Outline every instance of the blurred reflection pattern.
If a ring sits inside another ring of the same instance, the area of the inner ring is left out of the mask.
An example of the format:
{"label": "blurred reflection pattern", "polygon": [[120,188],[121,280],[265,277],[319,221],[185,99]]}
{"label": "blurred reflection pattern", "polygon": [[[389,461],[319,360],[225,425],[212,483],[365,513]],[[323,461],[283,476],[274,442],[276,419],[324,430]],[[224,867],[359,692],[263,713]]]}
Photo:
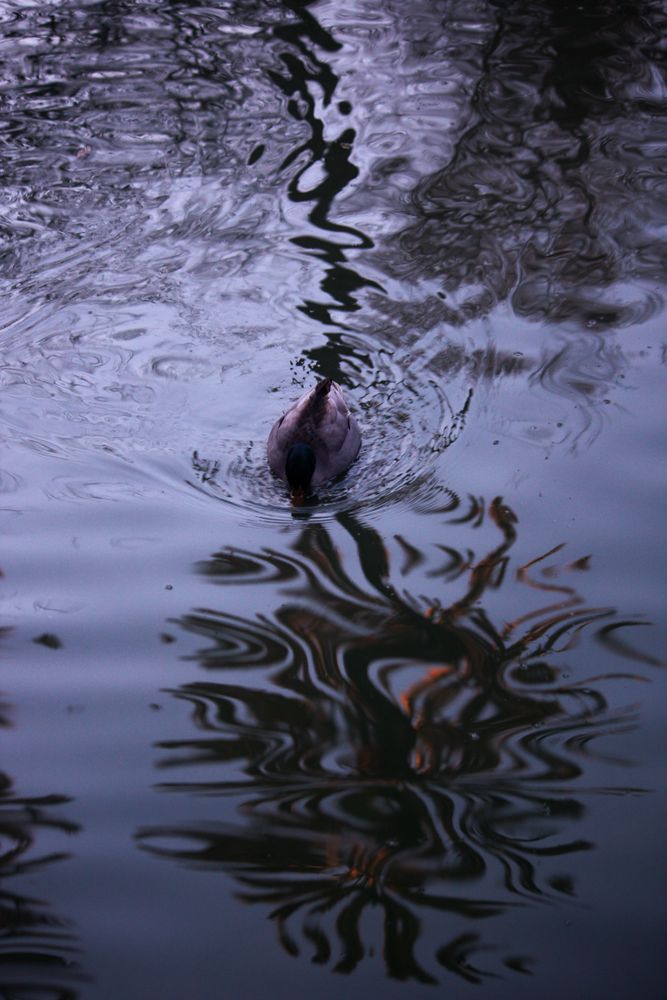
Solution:
{"label": "blurred reflection pattern", "polygon": [[[0,922],[0,996],[13,1000],[72,1000],[79,995],[73,984],[83,979],[77,958],[79,950],[75,933],[66,920],[52,913],[44,899],[33,897],[13,886],[13,879],[32,874],[68,857],[66,853],[47,847],[37,847],[37,841],[48,844],[52,834],[72,834],[78,832],[79,826],[53,814],[53,809],[66,803],[68,799],[62,796],[26,797],[15,794],[11,778],[5,773],[0,772]],[[0,725],[7,725],[7,720],[3,713]]]}
{"label": "blurred reflection pattern", "polygon": [[637,4],[552,2],[530,4],[494,3],[479,5],[477,43],[472,40],[472,17],[461,22],[457,3],[438,7],[449,44],[447,55],[455,59],[460,80],[473,68],[474,92],[469,113],[446,164],[420,179],[410,194],[416,217],[382,257],[385,267],[421,283],[425,275],[438,276],[446,293],[470,289],[463,306],[440,305],[449,322],[465,321],[511,295],[514,310],[520,315],[560,322],[574,320],[589,328],[621,327],[644,321],[663,304],[655,286],[664,250],[664,235],[647,242],[645,233],[661,210],[664,165],[655,173],[653,163],[665,145],[663,44],[667,22],[664,4],[646,0]]}
{"label": "blurred reflection pattern", "polygon": [[[517,517],[498,497],[490,503],[450,495],[435,533],[443,539],[426,550],[399,535],[394,538],[402,585],[395,585],[385,543],[376,530],[349,514],[338,514],[336,529],[355,542],[356,556],[346,564],[324,524],[305,524],[290,552],[222,550],[198,567],[214,583],[247,592],[249,607],[263,606],[261,588],[277,589],[284,599],[271,614],[235,615],[203,608],[177,621],[181,628],[207,641],[195,657],[211,678],[184,685],[172,693],[191,704],[195,734],[161,744],[163,771],[189,773],[160,787],[225,801],[236,799],[236,818],[174,828],[145,828],[137,835],[145,849],[196,867],[232,873],[241,899],[266,906],[287,952],[353,972],[380,936],[387,974],[400,979],[437,980],[426,942],[442,967],[475,982],[486,974],[476,956],[483,947],[479,922],[510,907],[575,894],[566,856],[592,847],[575,829],[585,808],[575,784],[595,758],[594,737],[628,726],[628,710],[610,708],[602,689],[610,677],[570,676],[569,652],[590,631],[613,645],[618,622],[612,608],[588,607],[570,579],[588,570],[587,557],[568,562],[559,546],[510,571],[510,554],[517,537]],[[490,607],[509,575],[525,601],[511,619],[497,625]],[[437,600],[409,590],[404,583],[417,572],[441,593]],[[447,545],[447,529],[471,533],[469,549]],[[474,537],[486,538],[491,528],[497,536],[486,551],[473,551]],[[510,953],[503,958],[509,968],[527,968],[527,957]]]}

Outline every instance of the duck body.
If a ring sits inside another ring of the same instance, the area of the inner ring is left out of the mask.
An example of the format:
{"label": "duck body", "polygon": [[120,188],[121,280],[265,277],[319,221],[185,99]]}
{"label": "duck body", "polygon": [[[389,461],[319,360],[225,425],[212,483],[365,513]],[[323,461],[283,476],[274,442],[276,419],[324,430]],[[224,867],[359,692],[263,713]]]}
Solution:
{"label": "duck body", "polygon": [[347,407],[340,386],[331,379],[323,379],[312,389],[302,395],[273,426],[268,439],[267,450],[268,463],[272,472],[295,489],[305,489],[318,485],[343,473],[357,457],[361,443],[361,434],[356,420]]}

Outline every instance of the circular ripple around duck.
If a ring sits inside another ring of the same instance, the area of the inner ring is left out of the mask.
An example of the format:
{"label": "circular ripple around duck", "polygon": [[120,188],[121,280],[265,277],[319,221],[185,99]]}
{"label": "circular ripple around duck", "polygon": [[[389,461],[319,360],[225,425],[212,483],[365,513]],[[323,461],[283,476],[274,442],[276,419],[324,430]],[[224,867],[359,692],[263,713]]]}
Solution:
{"label": "circular ripple around duck", "polygon": [[[195,453],[192,460],[193,472],[190,485],[229,505],[246,520],[260,519],[274,523],[289,523],[296,517],[327,519],[345,510],[378,509],[405,503],[408,498],[411,507],[434,512],[449,503],[449,494],[436,473],[437,457],[455,440],[463,427],[469,388],[460,380],[451,387],[458,402],[454,405],[438,380],[423,367],[406,376],[399,371],[397,360],[387,357],[370,359],[367,353],[370,372],[360,372],[360,383],[366,375],[368,383],[357,388],[344,388],[346,399],[359,422],[362,433],[362,446],[358,457],[348,471],[336,480],[322,485],[306,504],[298,506],[291,504],[287,487],[269,472],[266,456],[266,443],[271,425],[267,424],[261,436],[251,442],[228,439],[205,457]],[[296,388],[283,398],[276,411],[276,417],[290,406],[310,380]]]}

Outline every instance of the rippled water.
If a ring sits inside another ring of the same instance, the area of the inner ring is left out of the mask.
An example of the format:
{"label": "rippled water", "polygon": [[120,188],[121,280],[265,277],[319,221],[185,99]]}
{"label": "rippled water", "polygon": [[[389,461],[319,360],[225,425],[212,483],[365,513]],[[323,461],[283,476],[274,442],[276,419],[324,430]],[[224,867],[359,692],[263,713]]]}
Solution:
{"label": "rippled water", "polygon": [[[408,997],[432,987],[458,997],[660,996],[664,865],[664,410],[667,189],[667,15],[663,4],[436,2],[198,3],[17,2],[0,3],[0,181],[2,609],[0,827],[0,995],[15,998],[290,996],[301,992]],[[265,441],[275,417],[320,375],[338,379],[363,429],[363,450],[349,473],[298,509],[265,467]]]}

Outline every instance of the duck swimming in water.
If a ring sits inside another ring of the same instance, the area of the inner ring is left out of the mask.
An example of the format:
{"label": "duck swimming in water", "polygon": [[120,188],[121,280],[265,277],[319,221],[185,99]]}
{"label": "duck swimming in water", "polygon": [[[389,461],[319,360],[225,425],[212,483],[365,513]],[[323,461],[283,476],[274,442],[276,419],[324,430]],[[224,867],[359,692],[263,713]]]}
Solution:
{"label": "duck swimming in water", "polygon": [[356,458],[362,442],[358,424],[346,405],[340,386],[330,378],[319,381],[315,387],[307,392],[276,422],[269,435],[267,449],[268,463],[273,473],[289,484],[294,492],[305,493],[312,486],[316,486],[343,473]]}

